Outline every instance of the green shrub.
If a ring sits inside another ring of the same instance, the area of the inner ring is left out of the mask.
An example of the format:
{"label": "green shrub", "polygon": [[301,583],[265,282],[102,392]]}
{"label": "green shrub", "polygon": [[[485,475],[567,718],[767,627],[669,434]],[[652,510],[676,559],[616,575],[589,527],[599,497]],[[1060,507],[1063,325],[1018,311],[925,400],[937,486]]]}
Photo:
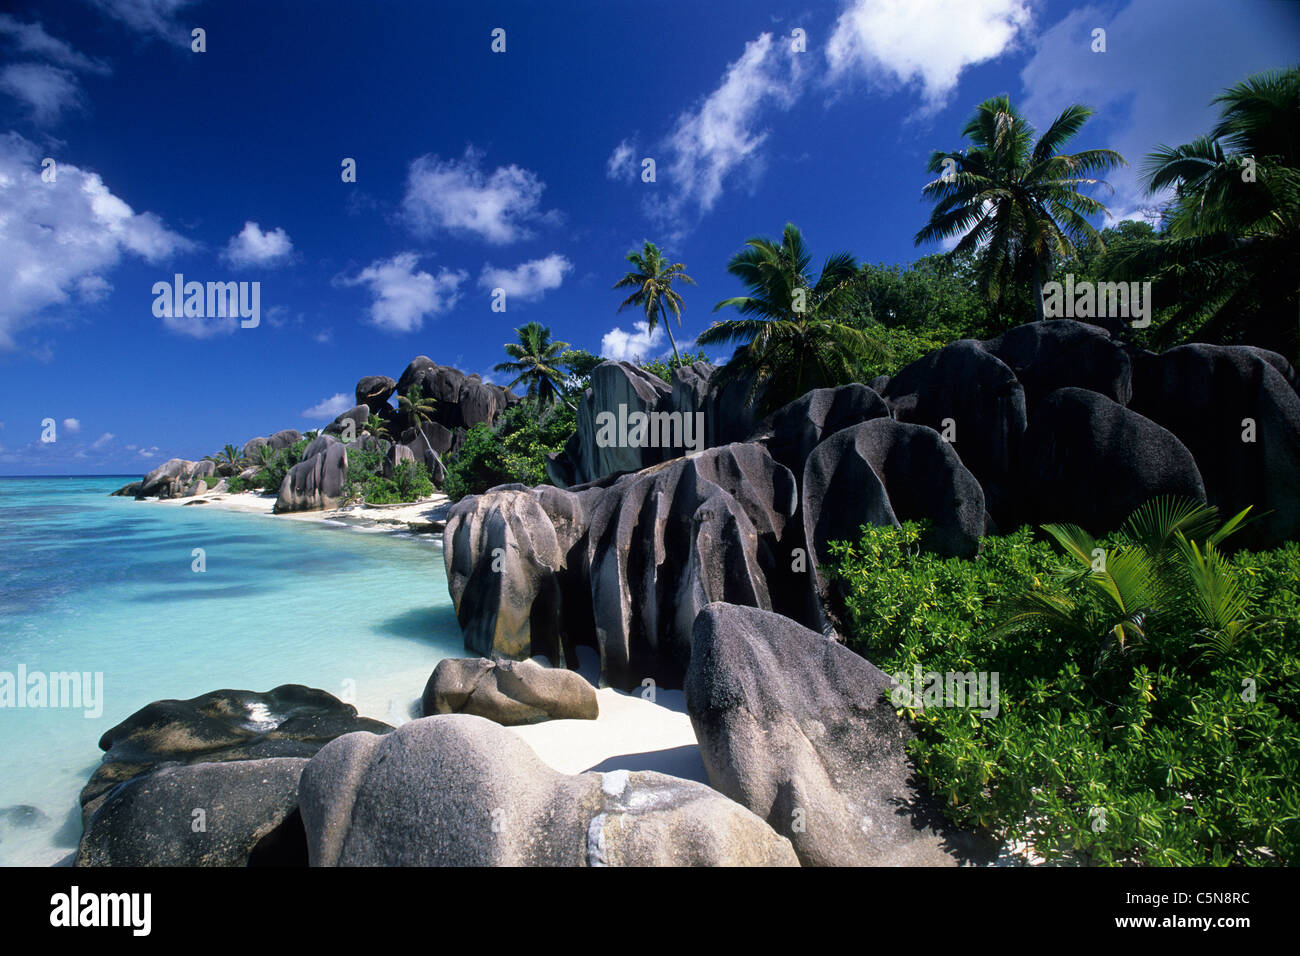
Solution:
{"label": "green shrub", "polygon": [[398,464],[391,479],[383,477],[385,455],[380,452],[348,447],[348,465],[344,491],[344,501],[361,501],[374,505],[410,502],[433,493],[434,487],[427,467],[421,462],[406,460]]}
{"label": "green shrub", "polygon": [[211,475],[207,476],[203,476],[203,480],[207,488],[210,489],[216,486],[222,479],[220,475]]}
{"label": "green shrub", "polygon": [[527,400],[506,410],[494,429],[482,424],[469,430],[462,446],[448,462],[444,491],[455,501],[468,494],[479,494],[496,485],[517,482],[533,486],[547,481],[545,466],[547,453],[560,451],[577,426],[574,410],[556,402],[540,409],[534,400]]}
{"label": "green shrub", "polygon": [[[1042,620],[999,631],[1007,610],[1031,594],[1076,611],[1094,596],[1086,578],[1028,529],[987,539],[975,560],[943,559],[917,550],[923,528],[910,523],[899,529],[866,528],[859,542],[833,544],[837,577],[846,590],[848,644],[888,674],[998,672],[999,705],[996,717],[982,718],[971,709],[902,707],[918,733],[910,748],[921,773],[953,821],[1027,843],[1048,860],[1067,858],[1098,864],[1295,864],[1300,843],[1300,588],[1300,545],[1293,543],[1265,554],[1239,553],[1226,561],[1249,610],[1274,621],[1243,632],[1226,653],[1211,653],[1199,633],[1205,630],[1189,595],[1173,594],[1141,622],[1145,633],[1122,653],[1099,656],[1096,640],[1080,640],[1078,628],[1052,626]],[[1108,553],[1133,543],[1119,535],[1101,541]]]}

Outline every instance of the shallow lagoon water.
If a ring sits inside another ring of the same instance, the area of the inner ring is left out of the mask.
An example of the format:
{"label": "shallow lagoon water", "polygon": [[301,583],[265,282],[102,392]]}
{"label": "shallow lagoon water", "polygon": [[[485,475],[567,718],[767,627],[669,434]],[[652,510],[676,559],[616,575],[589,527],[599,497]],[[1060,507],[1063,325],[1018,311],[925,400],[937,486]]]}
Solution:
{"label": "shallow lagoon water", "polygon": [[[465,653],[446,586],[440,543],[424,538],[361,533],[328,524],[109,497],[129,477],[0,478],[0,672],[77,672],[103,675],[102,714],[93,718],[82,709],[0,707],[0,865],[51,864],[73,851],[81,828],[76,796],[102,755],[96,743],[104,732],[153,699],[192,697],[221,687],[264,691],[283,683],[305,683],[353,701],[362,714],[391,722],[408,719],[435,664],[443,658]],[[205,572],[193,571],[195,547],[204,549]]]}

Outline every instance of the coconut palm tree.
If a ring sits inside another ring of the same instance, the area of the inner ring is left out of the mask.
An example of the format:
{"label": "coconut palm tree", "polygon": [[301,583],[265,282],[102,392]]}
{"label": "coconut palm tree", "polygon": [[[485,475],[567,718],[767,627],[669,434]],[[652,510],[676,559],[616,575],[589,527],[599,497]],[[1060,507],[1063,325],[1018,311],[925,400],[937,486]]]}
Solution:
{"label": "coconut palm tree", "polygon": [[493,371],[515,374],[516,378],[507,385],[511,388],[525,382],[528,397],[537,399],[542,406],[562,396],[562,384],[568,378],[562,367],[569,342],[551,341],[551,330],[535,321],[515,330],[519,338],[519,343],[506,343],[503,348],[513,361],[498,363]]}
{"label": "coconut palm tree", "polygon": [[387,422],[378,415],[372,412],[367,421],[364,429],[377,439],[389,440],[392,438]]}
{"label": "coconut palm tree", "polygon": [[1080,247],[1103,245],[1100,235],[1087,219],[1107,212],[1103,203],[1079,191],[1082,187],[1109,186],[1095,175],[1127,164],[1118,152],[1099,148],[1066,155],[1059,151],[1076,136],[1094,111],[1079,104],[1068,106],[1035,142],[1035,131],[1004,94],[981,103],[961,133],[974,144],[963,152],[932,152],[927,170],[941,175],[923,188],[923,195],[937,203],[926,226],[913,237],[916,245],[961,236],[954,253],[980,251],[980,282],[991,300],[1002,306],[1012,285],[1031,282],[1038,319],[1044,318],[1042,286],[1058,262],[1079,254]]}
{"label": "coconut palm tree", "polygon": [[1178,146],[1161,145],[1148,155],[1143,166],[1144,185],[1151,195],[1173,189],[1173,199],[1165,209],[1163,237],[1104,258],[1102,266],[1109,277],[1119,279],[1153,278],[1155,293],[1163,300],[1177,303],[1159,331],[1157,341],[1164,345],[1194,327],[1197,340],[1229,342],[1243,339],[1300,358],[1300,139],[1300,69],[1254,74],[1219,95],[1213,102],[1221,107],[1221,119],[1210,134]]}
{"label": "coconut palm tree", "polygon": [[398,396],[398,407],[399,413],[405,416],[409,425],[422,435],[424,424],[433,420],[436,413],[436,401],[431,398],[424,398],[422,388],[418,385],[412,385],[405,396]]}
{"label": "coconut palm tree", "polygon": [[242,468],[245,460],[236,446],[227,443],[217,455],[207,455],[203,459],[215,462],[217,473],[226,476],[237,474]]}
{"label": "coconut palm tree", "polygon": [[748,239],[745,249],[733,256],[726,268],[749,288],[749,294],[725,299],[713,308],[735,307],[742,317],[716,321],[698,337],[701,345],[739,344],[743,346],[717,374],[719,386],[748,375],[753,379],[746,399],[753,402],[762,390],[761,411],[771,411],[815,388],[844,384],[854,380],[861,361],[877,361],[885,351],[878,341],[843,321],[856,300],[857,263],[851,255],[841,251],[828,258],[815,282],[809,272],[811,259],[799,228],[788,222],[779,242],[761,237]]}
{"label": "coconut palm tree", "polygon": [[681,360],[668,320],[670,310],[680,326],[683,300],[672,286],[675,281],[695,285],[695,280],[685,273],[683,263],[669,263],[657,245],[647,240],[641,252],[631,251],[624,258],[635,267],[614,285],[613,289],[630,288],[635,290],[618,308],[618,313],[629,307],[642,308],[646,318],[648,335],[652,333],[661,319],[668,334],[674,355],[674,365],[681,365]]}

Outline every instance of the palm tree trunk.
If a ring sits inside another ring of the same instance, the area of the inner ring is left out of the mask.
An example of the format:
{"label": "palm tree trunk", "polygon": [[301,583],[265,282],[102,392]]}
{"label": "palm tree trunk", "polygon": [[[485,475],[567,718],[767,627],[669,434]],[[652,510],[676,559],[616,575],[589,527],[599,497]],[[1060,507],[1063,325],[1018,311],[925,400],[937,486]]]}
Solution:
{"label": "palm tree trunk", "polygon": [[669,336],[675,358],[676,366],[680,367],[682,364],[666,313],[661,299],[660,304],[660,312],[664,326]]}
{"label": "palm tree trunk", "polygon": [[1037,320],[1041,321],[1045,319],[1045,306],[1043,298],[1043,287],[1041,269],[1041,261],[1036,260],[1033,267],[1033,289],[1036,313]]}

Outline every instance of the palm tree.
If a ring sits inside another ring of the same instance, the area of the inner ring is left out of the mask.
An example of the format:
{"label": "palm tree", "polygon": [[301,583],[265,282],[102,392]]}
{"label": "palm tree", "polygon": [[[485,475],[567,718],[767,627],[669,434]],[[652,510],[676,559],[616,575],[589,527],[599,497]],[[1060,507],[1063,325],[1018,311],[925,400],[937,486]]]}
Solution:
{"label": "palm tree", "polygon": [[507,386],[512,388],[521,382],[527,384],[527,397],[536,398],[543,406],[563,394],[561,385],[567,377],[561,366],[570,343],[559,341],[551,342],[551,330],[535,321],[515,330],[519,338],[519,343],[505,343],[504,350],[514,361],[498,363],[493,371],[516,374],[516,378]]}
{"label": "palm tree", "polygon": [[1297,318],[1300,301],[1300,69],[1255,74],[1220,94],[1213,102],[1221,106],[1221,119],[1211,133],[1179,146],[1161,145],[1147,156],[1143,168],[1144,185],[1151,195],[1173,188],[1173,198],[1165,210],[1163,237],[1106,258],[1104,269],[1116,279],[1154,278],[1156,294],[1179,303],[1160,330],[1162,344],[1196,324],[1198,340],[1231,341],[1246,338],[1296,359],[1300,354]]}
{"label": "palm tree", "polygon": [[410,427],[414,428],[419,434],[423,434],[423,427],[425,423],[433,420],[436,413],[436,401],[431,398],[424,398],[422,388],[418,385],[412,385],[405,396],[399,396],[398,401],[399,413],[405,415]]}
{"label": "palm tree", "polygon": [[387,422],[378,415],[372,412],[366,423],[365,428],[371,435],[377,439],[391,439],[391,434]]}
{"label": "palm tree", "polygon": [[203,459],[215,462],[217,473],[224,475],[234,475],[240,471],[244,460],[238,448],[228,442],[217,455],[207,455]]}
{"label": "palm tree", "polygon": [[683,300],[672,286],[675,281],[696,285],[695,280],[685,273],[683,263],[669,263],[658,246],[647,240],[641,252],[631,251],[624,258],[635,267],[613,286],[613,289],[630,288],[635,290],[618,308],[618,313],[631,306],[643,309],[646,318],[648,335],[653,332],[661,318],[673,349],[675,365],[682,364],[667,316],[670,309],[680,326]]}
{"label": "palm tree", "polygon": [[981,251],[980,281],[991,300],[1001,305],[1012,284],[1031,282],[1038,319],[1044,318],[1042,287],[1057,262],[1078,254],[1080,246],[1105,245],[1087,218],[1107,212],[1103,204],[1078,189],[1107,184],[1093,175],[1127,164],[1117,151],[1096,149],[1066,155],[1059,152],[1079,131],[1094,111],[1079,104],[1068,106],[1035,143],[1035,131],[1004,94],[981,103],[961,133],[974,144],[962,152],[933,152],[927,169],[943,175],[924,186],[923,194],[937,203],[926,226],[913,237],[916,245],[962,236],[953,253]]}
{"label": "palm tree", "polygon": [[779,244],[770,238],[753,238],[729,261],[728,270],[748,287],[750,295],[729,298],[715,305],[714,311],[734,306],[743,317],[716,321],[697,338],[700,345],[739,344],[743,346],[717,374],[720,387],[747,374],[753,377],[747,400],[754,401],[760,390],[767,389],[761,403],[763,412],[776,409],[815,388],[844,384],[854,380],[860,361],[880,359],[884,349],[878,341],[843,321],[854,302],[858,265],[850,254],[841,251],[828,258],[815,282],[809,275],[810,258],[798,227],[787,223]]}

